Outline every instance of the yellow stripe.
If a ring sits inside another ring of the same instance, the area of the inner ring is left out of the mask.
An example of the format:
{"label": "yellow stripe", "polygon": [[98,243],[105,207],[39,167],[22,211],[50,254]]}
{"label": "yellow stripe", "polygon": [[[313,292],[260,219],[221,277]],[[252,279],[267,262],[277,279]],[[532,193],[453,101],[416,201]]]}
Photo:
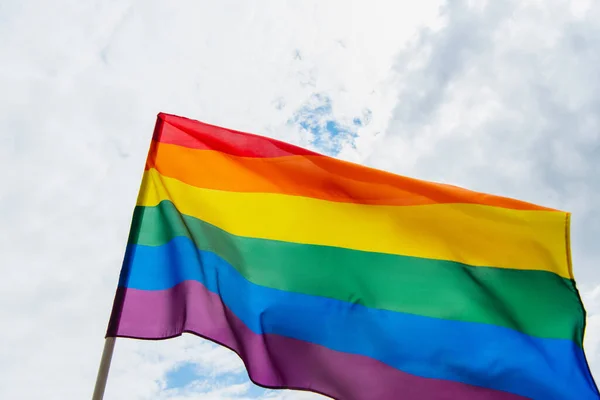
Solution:
{"label": "yellow stripe", "polygon": [[146,172],[138,201],[139,206],[154,206],[163,200],[171,200],[181,213],[196,217],[236,235],[308,244],[325,245],[368,251],[454,261],[472,265],[529,270],[546,270],[572,279],[569,269],[565,233],[566,227],[565,212],[516,210],[473,204],[445,204],[410,206],[387,206],[340,203],[304,197],[267,193],[248,193],[230,192],[193,187],[175,179],[160,175],[154,168]]}

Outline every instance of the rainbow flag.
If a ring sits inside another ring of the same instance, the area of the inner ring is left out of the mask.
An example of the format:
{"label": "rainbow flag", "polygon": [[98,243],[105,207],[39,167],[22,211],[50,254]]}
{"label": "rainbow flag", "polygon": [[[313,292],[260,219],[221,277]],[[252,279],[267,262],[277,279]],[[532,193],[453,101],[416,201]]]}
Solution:
{"label": "rainbow flag", "polygon": [[232,349],[243,359],[251,380],[264,387],[309,390],[340,399],[493,399],[600,399],[582,347],[586,315],[574,282],[569,249],[569,213],[510,199],[400,176],[331,158],[283,142],[161,113],[158,117],[133,220],[107,336],[162,340],[190,332]]}

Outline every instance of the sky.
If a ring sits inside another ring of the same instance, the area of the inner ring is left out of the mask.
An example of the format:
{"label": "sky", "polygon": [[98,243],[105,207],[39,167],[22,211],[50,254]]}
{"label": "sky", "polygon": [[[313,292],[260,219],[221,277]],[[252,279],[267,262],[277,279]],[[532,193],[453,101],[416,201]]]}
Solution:
{"label": "sky", "polygon": [[[340,158],[401,174],[516,198],[572,212],[573,268],[588,314],[585,348],[596,380],[600,378],[600,215],[593,209],[600,201],[600,2],[591,0],[395,1],[261,1],[53,0],[5,0],[0,3],[0,165],[3,186],[0,192],[0,261],[0,321],[0,399],[82,399],[91,397],[130,223],[156,114],[162,111],[280,139]],[[262,390],[249,382],[241,362],[233,353],[192,335],[159,342],[118,339],[105,399],[318,399],[323,397],[303,392]]]}

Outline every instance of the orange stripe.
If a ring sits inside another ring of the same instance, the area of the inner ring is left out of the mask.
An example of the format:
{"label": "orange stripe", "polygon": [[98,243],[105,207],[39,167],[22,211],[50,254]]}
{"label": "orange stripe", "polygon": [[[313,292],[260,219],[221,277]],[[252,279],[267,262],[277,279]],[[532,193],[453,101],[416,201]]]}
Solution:
{"label": "orange stripe", "polygon": [[551,210],[551,209],[512,199],[480,193],[453,186],[419,180],[398,175],[323,156],[289,156],[270,158],[239,157],[211,150],[198,150],[165,143],[153,142],[146,168],[156,168],[162,175],[174,178],[196,187],[228,191],[274,193],[301,196],[339,202],[379,205],[420,205],[446,203],[464,203],[488,205],[520,210]]}

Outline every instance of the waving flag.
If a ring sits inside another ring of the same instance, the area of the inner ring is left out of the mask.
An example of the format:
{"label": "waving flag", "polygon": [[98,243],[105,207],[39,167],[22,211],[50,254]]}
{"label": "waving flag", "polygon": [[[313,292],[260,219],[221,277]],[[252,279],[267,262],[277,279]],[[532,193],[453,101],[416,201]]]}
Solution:
{"label": "waving flag", "polygon": [[453,399],[596,399],[600,398],[582,350],[585,314],[574,280],[569,253],[569,213],[524,202],[400,176],[331,158],[273,139],[230,130],[171,115],[159,114],[136,208],[107,337],[165,339],[192,332],[234,350],[242,359],[253,382],[266,387],[309,390],[340,399]]}

